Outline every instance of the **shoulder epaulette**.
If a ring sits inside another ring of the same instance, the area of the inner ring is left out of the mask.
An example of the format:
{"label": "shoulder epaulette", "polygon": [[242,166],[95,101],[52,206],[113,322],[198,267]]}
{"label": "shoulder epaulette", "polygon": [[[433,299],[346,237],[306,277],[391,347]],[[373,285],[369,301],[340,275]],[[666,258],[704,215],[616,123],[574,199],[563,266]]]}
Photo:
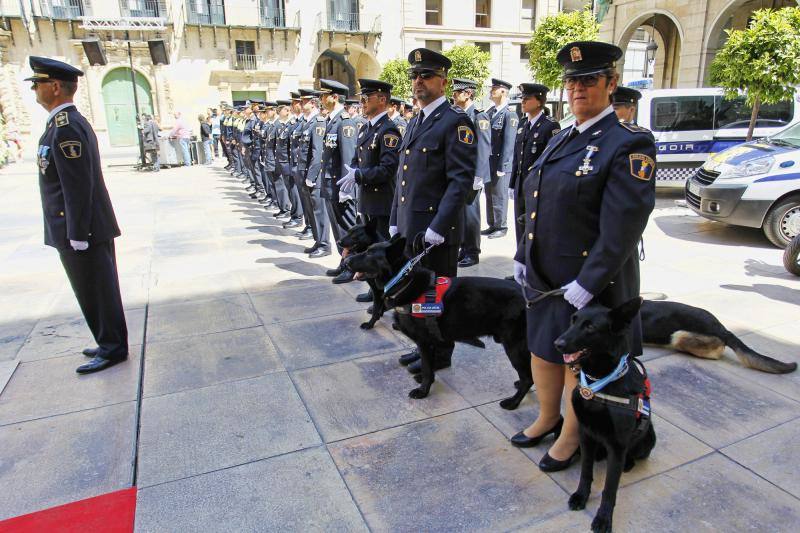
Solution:
{"label": "shoulder epaulette", "polygon": [[632,123],[623,121],[620,121],[618,124],[627,130],[636,133],[646,133],[651,134],[652,132],[648,129]]}
{"label": "shoulder epaulette", "polygon": [[61,127],[69,124],[69,120],[68,115],[66,111],[61,111],[55,115],[54,120],[56,127]]}
{"label": "shoulder epaulette", "polygon": [[349,119],[351,118],[349,114],[345,111],[341,111],[341,113],[340,114],[342,119]]}
{"label": "shoulder epaulette", "polygon": [[466,113],[462,108],[456,105],[451,105],[451,109],[459,113],[464,114]]}
{"label": "shoulder epaulette", "polygon": [[321,114],[316,116],[316,120],[320,122],[324,122],[326,121],[326,117],[323,117]]}

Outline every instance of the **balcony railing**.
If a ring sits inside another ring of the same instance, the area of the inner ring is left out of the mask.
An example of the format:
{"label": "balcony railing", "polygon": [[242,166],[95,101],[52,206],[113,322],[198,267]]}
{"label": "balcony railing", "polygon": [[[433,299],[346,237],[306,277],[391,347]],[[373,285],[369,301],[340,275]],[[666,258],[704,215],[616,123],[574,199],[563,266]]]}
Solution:
{"label": "balcony railing", "polygon": [[259,56],[252,54],[236,54],[233,59],[232,63],[232,68],[235,70],[257,70],[259,65]]}
{"label": "balcony railing", "polygon": [[285,12],[284,8],[278,7],[267,7],[262,3],[260,6],[260,23],[262,27],[269,28],[286,28],[286,23]]}
{"label": "balcony railing", "polygon": [[75,20],[82,16],[90,14],[84,10],[83,0],[40,0],[40,12],[41,16],[54,19],[69,20]]}
{"label": "balcony railing", "polygon": [[167,10],[164,0],[120,0],[120,8],[121,16],[127,18],[167,18]]}
{"label": "balcony railing", "polygon": [[356,32],[360,31],[360,13],[329,12],[327,22],[327,30],[349,32]]}
{"label": "balcony railing", "polygon": [[187,22],[190,24],[215,25],[225,25],[225,19],[224,4],[221,0],[217,2],[208,3],[204,2],[187,2]]}

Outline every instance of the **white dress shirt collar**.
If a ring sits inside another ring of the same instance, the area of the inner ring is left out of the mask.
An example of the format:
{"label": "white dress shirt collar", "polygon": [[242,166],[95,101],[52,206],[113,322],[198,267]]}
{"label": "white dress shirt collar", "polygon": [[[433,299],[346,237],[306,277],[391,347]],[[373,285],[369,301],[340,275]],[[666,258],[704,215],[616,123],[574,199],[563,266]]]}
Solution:
{"label": "white dress shirt collar", "polygon": [[584,122],[579,125],[573,125],[573,127],[578,129],[579,134],[583,133],[597,123],[606,116],[614,112],[613,106],[610,105],[600,113],[594,117]]}
{"label": "white dress shirt collar", "polygon": [[385,115],[387,115],[388,111],[385,111],[375,116],[369,120],[370,126],[374,127],[381,118]]}
{"label": "white dress shirt collar", "polygon": [[446,97],[447,96],[443,95],[432,102],[422,109],[422,111],[424,114],[423,118],[423,122],[441,105],[446,101]]}
{"label": "white dress shirt collar", "polygon": [[543,111],[540,110],[535,116],[531,117],[529,117],[529,128],[533,128],[533,126],[539,119],[543,114]]}

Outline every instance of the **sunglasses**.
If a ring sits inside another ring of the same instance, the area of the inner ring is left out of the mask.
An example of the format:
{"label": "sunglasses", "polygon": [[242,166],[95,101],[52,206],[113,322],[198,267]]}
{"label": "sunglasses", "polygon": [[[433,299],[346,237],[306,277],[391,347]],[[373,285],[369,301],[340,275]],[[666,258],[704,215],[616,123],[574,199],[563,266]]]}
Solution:
{"label": "sunglasses", "polygon": [[579,82],[583,87],[588,88],[596,86],[601,78],[608,77],[602,74],[587,74],[587,75],[563,77],[562,82],[567,90],[574,89]]}
{"label": "sunglasses", "polygon": [[439,75],[437,72],[428,70],[423,71],[412,71],[408,73],[408,77],[410,81],[415,81],[418,77],[424,80],[428,80]]}
{"label": "sunglasses", "polygon": [[51,83],[55,82],[55,80],[31,80],[31,82],[34,87],[40,84]]}

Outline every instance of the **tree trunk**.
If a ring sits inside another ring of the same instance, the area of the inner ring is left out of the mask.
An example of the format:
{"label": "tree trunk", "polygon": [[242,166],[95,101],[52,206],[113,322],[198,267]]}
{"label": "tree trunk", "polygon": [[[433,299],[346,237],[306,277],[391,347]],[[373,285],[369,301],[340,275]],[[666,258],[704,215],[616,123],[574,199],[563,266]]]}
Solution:
{"label": "tree trunk", "polygon": [[760,97],[756,95],[752,111],[746,139],[748,142],[752,140],[754,130],[760,107]]}

